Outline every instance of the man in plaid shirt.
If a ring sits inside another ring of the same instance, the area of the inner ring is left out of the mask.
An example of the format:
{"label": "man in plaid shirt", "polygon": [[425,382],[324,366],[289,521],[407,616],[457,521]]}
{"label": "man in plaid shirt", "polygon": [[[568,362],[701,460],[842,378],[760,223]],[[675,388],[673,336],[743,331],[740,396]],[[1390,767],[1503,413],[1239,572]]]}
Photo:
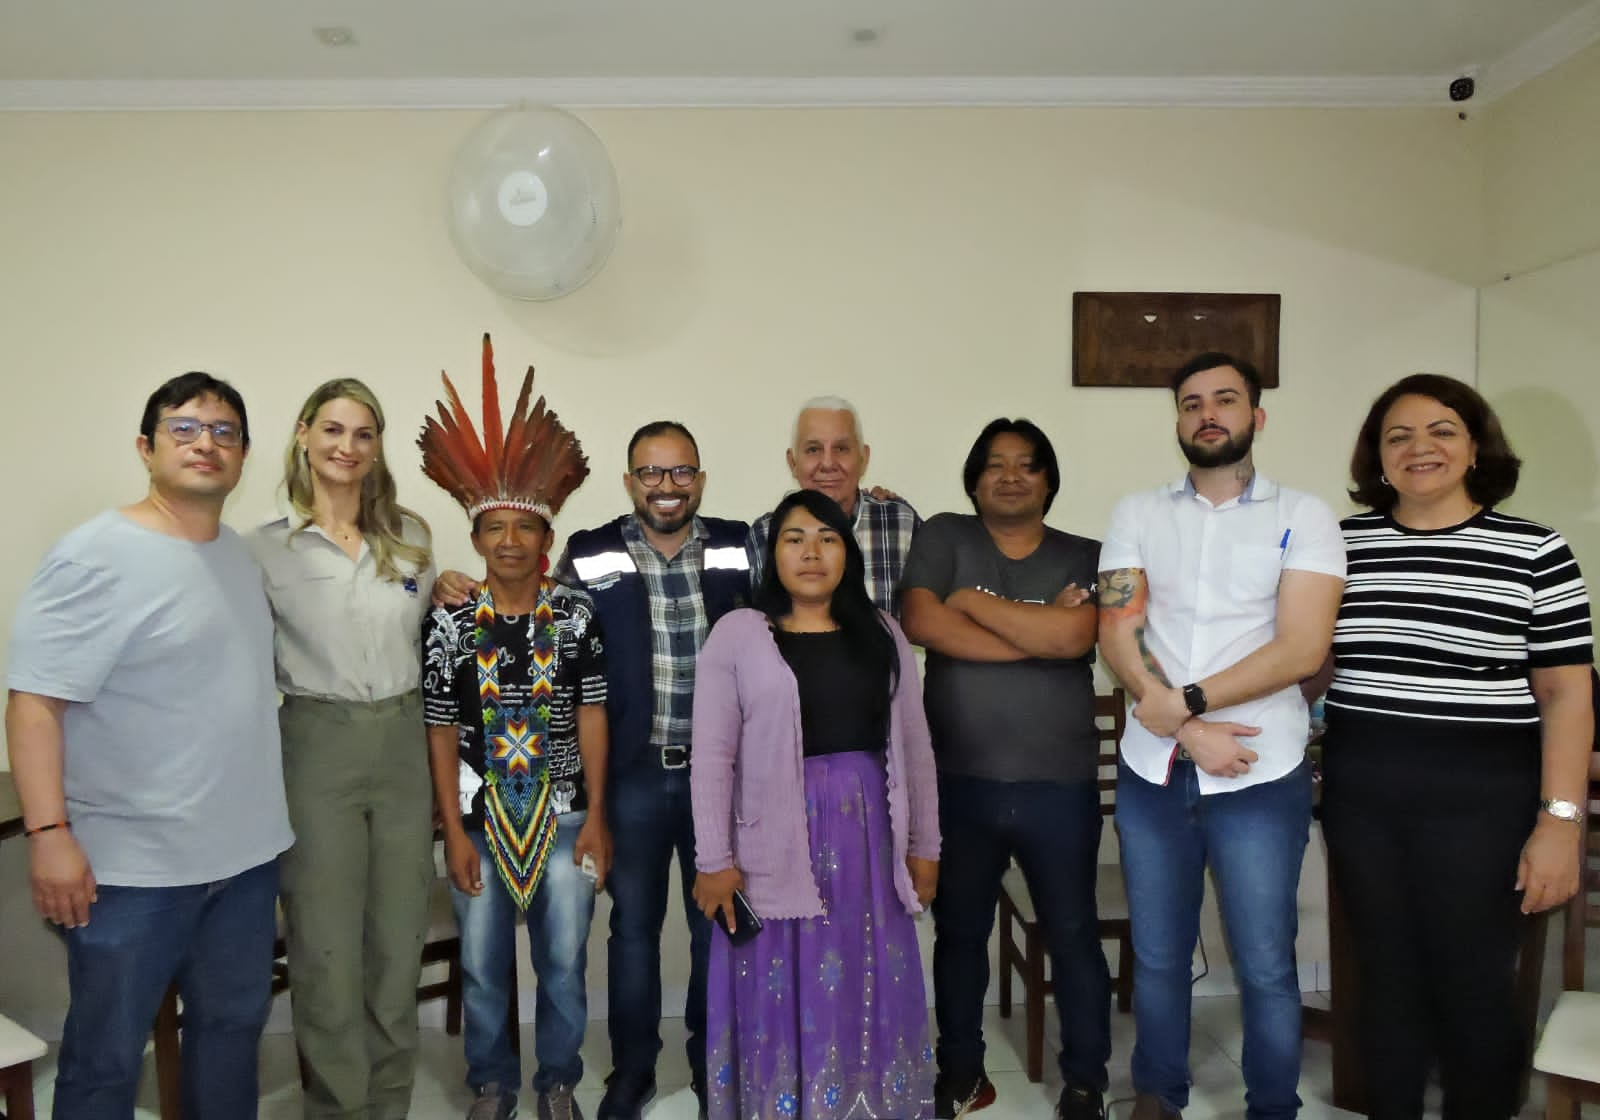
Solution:
{"label": "man in plaid shirt", "polygon": [[597,528],[572,534],[555,578],[589,592],[604,629],[610,747],[607,798],[613,843],[613,868],[606,885],[613,899],[608,959],[609,1030],[614,1068],[598,1111],[599,1120],[633,1120],[654,1095],[662,1009],[660,946],[674,853],[678,859],[691,945],[690,983],[684,1010],[691,1081],[705,1110],[705,990],[711,926],[688,896],[694,880],[694,837],[689,788],[692,704],[697,654],[713,623],[749,597],[745,523],[697,515],[706,478],[692,434],[676,421],[655,421],[639,429],[630,442],[624,484],[634,510]]}
{"label": "man in plaid shirt", "polygon": [[[853,521],[854,534],[865,559],[868,593],[876,605],[898,617],[900,612],[899,586],[914,531],[922,521],[910,504],[895,496],[878,496],[859,487],[870,457],[870,447],[863,442],[858,414],[850,402],[834,395],[807,400],[797,415],[792,444],[787,453],[788,466],[798,486],[830,495]],[[748,542],[752,587],[759,585],[771,518],[770,512],[753,523]]]}

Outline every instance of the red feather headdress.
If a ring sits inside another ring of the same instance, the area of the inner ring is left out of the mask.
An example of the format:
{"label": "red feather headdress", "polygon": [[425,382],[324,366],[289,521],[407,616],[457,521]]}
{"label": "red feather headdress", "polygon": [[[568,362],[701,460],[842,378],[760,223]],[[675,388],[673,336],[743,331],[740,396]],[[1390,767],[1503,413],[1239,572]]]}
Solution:
{"label": "red feather headdress", "polygon": [[427,416],[418,440],[424,474],[448,492],[473,518],[490,509],[509,508],[535,512],[549,522],[590,472],[579,441],[547,407],[542,395],[528,411],[534,368],[529,366],[509,422],[503,431],[490,336],[483,335],[482,388],[484,438],[482,443],[448,375],[442,373],[447,400],[438,402],[438,417]]}

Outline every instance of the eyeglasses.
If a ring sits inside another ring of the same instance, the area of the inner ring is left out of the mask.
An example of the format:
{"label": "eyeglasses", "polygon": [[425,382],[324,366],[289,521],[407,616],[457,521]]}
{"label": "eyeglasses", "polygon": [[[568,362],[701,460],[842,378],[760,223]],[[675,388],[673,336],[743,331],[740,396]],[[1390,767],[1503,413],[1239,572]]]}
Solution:
{"label": "eyeglasses", "polygon": [[701,472],[699,468],[693,465],[681,464],[669,468],[651,465],[635,468],[629,472],[645,487],[654,487],[660,485],[664,478],[670,475],[672,482],[681,487],[686,487],[692,484]]}
{"label": "eyeglasses", "polygon": [[160,426],[166,429],[174,441],[181,445],[191,444],[199,440],[202,433],[209,432],[215,445],[219,447],[230,448],[238,447],[242,442],[242,432],[240,426],[231,422],[206,423],[191,417],[167,417],[158,422]]}

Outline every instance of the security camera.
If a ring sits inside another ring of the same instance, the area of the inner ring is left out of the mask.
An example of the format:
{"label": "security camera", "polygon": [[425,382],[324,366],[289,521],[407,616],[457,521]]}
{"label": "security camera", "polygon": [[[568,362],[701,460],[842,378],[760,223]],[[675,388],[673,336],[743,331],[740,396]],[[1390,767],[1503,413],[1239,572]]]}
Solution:
{"label": "security camera", "polygon": [[1475,92],[1475,80],[1469,76],[1462,76],[1451,81],[1448,92],[1452,102],[1462,102],[1471,99]]}

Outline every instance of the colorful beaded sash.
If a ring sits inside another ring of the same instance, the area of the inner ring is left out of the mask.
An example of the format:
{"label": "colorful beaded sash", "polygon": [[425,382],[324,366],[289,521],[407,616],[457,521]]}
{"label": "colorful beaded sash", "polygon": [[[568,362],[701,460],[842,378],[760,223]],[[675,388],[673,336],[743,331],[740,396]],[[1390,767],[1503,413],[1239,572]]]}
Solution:
{"label": "colorful beaded sash", "polygon": [[551,592],[555,584],[546,577],[541,581],[530,628],[529,700],[525,707],[505,706],[500,701],[498,650],[493,638],[494,602],[486,585],[475,610],[475,648],[485,741],[486,785],[484,800],[485,829],[488,847],[501,878],[519,908],[525,911],[537,888],[557,833],[551,805],[546,748],[556,663],[556,645]]}

